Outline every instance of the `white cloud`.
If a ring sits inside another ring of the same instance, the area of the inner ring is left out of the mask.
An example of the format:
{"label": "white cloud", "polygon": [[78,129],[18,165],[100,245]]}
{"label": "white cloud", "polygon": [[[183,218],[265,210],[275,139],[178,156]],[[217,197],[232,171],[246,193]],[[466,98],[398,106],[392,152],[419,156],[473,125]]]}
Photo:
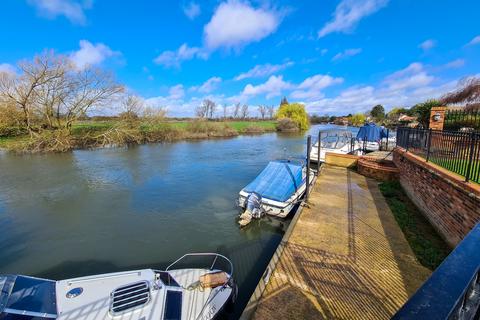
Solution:
{"label": "white cloud", "polygon": [[342,91],[339,95],[332,97],[324,97],[314,101],[306,102],[308,112],[322,114],[328,113],[333,114],[341,114],[363,112],[371,109],[375,104],[383,104],[387,109],[398,106],[409,106],[433,98],[437,98],[456,87],[456,81],[443,81],[432,76],[427,73],[423,65],[419,63],[412,63],[407,67],[391,74],[384,78],[378,85],[358,86],[350,87]]}
{"label": "white cloud", "polygon": [[431,49],[436,46],[437,42],[436,41],[432,39],[427,39],[429,40],[426,40],[420,44],[419,45],[418,47],[425,51],[427,51]]}
{"label": "white cloud", "polygon": [[388,4],[389,0],[342,0],[338,5],[333,15],[333,19],[329,22],[318,32],[318,36],[322,37],[335,32],[349,32],[354,29],[361,19],[376,12]]}
{"label": "white cloud", "polygon": [[180,67],[181,62],[193,59],[194,57],[198,57],[205,58],[205,54],[200,48],[196,47],[189,47],[185,42],[175,51],[165,51],[155,58],[154,61],[157,64],[162,65],[166,67]]}
{"label": "white cloud", "polygon": [[336,61],[344,59],[360,54],[362,51],[362,49],[360,48],[354,48],[350,49],[346,49],[345,51],[337,53],[332,59],[332,61]]}
{"label": "white cloud", "polygon": [[192,20],[195,18],[200,15],[201,11],[200,5],[196,3],[193,1],[191,1],[188,5],[184,5],[182,9],[183,9],[184,14],[190,19]]}
{"label": "white cloud", "polygon": [[344,79],[339,77],[335,78],[329,75],[323,75],[319,74],[308,78],[304,80],[301,84],[297,86],[296,90],[291,93],[291,97],[298,99],[308,99],[306,100],[316,99],[320,98],[324,96],[322,90],[330,86],[343,83]]}
{"label": "white cloud", "polygon": [[12,65],[7,63],[0,63],[0,73],[6,73],[11,75],[15,75],[17,70],[16,70],[15,66]]}
{"label": "white cloud", "polygon": [[406,68],[396,72],[392,74],[385,78],[384,83],[388,85],[390,89],[395,90],[399,90],[418,87],[425,86],[429,84],[434,80],[433,76],[428,75],[421,63],[412,63]]}
{"label": "white cloud", "polygon": [[169,94],[168,99],[173,100],[177,100],[181,99],[185,96],[185,92],[184,88],[182,84],[177,84],[179,85],[172,86],[169,90]]}
{"label": "white cloud", "polygon": [[479,35],[475,37],[466,45],[475,45],[480,44],[480,35]]}
{"label": "white cloud", "polygon": [[463,59],[458,59],[454,60],[445,64],[443,67],[449,69],[461,68],[462,67],[465,65],[465,60]]}
{"label": "white cloud", "polygon": [[56,0],[29,0],[28,2],[32,5],[36,7],[39,14],[48,18],[55,18],[58,16],[64,16],[73,23],[82,25],[86,23],[86,18],[84,10],[90,8],[92,4],[92,1]]}
{"label": "white cloud", "polygon": [[239,48],[251,42],[259,41],[274,32],[277,28],[280,22],[280,17],[277,12],[263,8],[254,8],[249,3],[235,0],[229,0],[226,2],[221,3],[215,11],[210,21],[204,28],[204,37],[205,45],[208,49],[213,50],[221,47],[228,48]]}
{"label": "white cloud", "polygon": [[289,67],[294,65],[294,63],[290,61],[282,64],[271,65],[273,64],[256,65],[255,67],[244,73],[242,73],[235,77],[236,82],[237,81],[249,78],[259,78],[268,76],[285,69]]}
{"label": "white cloud", "polygon": [[243,90],[242,95],[247,96],[266,95],[267,99],[277,96],[281,95],[284,90],[292,89],[292,84],[284,81],[282,76],[271,76],[265,83],[255,86],[251,84],[247,84]]}
{"label": "white cloud", "polygon": [[198,86],[191,87],[192,92],[193,91],[197,91],[203,93],[209,93],[213,91],[217,88],[218,84],[221,83],[222,79],[219,77],[211,77],[211,78],[204,82],[202,85]]}
{"label": "white cloud", "polygon": [[69,57],[78,69],[82,69],[88,66],[99,64],[106,60],[107,58],[115,56],[120,54],[120,52],[111,50],[109,47],[102,43],[93,44],[86,40],[80,40],[80,50],[73,52]]}

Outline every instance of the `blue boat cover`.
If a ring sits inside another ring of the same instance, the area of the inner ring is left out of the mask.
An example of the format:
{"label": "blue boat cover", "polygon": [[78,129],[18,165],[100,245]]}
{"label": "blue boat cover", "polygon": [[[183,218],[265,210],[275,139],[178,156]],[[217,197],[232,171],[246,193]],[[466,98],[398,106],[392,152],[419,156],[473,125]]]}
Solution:
{"label": "blue boat cover", "polygon": [[378,126],[374,123],[369,123],[367,124],[366,124],[360,128],[356,138],[359,140],[371,142],[377,142],[381,140],[382,138],[386,138],[387,136],[386,130],[383,128]]}
{"label": "blue boat cover", "polygon": [[251,183],[247,185],[243,190],[249,193],[254,192],[259,194],[264,198],[282,202],[286,201],[293,195],[303,182],[302,179],[302,166],[299,164],[283,161],[272,161],[267,166]]}

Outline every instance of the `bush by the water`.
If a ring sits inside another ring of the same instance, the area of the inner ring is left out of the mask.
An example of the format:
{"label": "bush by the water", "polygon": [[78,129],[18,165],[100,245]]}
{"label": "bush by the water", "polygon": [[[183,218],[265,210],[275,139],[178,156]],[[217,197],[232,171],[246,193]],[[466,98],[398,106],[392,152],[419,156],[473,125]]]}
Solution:
{"label": "bush by the water", "polygon": [[290,104],[284,104],[279,107],[278,111],[276,116],[279,121],[277,128],[281,131],[285,131],[281,129],[286,126],[286,128],[291,128],[291,124],[286,122],[282,122],[283,119],[289,119],[294,122],[298,130],[307,130],[309,127],[309,122],[307,113],[303,104],[295,103]]}
{"label": "bush by the water", "polygon": [[294,132],[299,131],[299,127],[298,126],[292,119],[288,118],[283,118],[278,120],[277,126],[276,126],[278,131],[285,132]]}

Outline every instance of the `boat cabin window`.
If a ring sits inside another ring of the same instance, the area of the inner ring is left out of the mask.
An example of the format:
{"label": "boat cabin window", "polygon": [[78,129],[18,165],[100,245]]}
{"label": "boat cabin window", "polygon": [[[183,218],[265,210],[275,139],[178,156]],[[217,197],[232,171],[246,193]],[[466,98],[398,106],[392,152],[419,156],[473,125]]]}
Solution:
{"label": "boat cabin window", "polygon": [[57,318],[55,287],[55,282],[53,281],[23,276],[4,276],[0,278],[0,319],[20,319],[26,317],[25,319],[34,318],[39,319]]}
{"label": "boat cabin window", "polygon": [[351,144],[351,142],[352,136],[350,132],[326,132],[321,134],[321,147],[323,148],[336,149],[344,148],[343,147]]}

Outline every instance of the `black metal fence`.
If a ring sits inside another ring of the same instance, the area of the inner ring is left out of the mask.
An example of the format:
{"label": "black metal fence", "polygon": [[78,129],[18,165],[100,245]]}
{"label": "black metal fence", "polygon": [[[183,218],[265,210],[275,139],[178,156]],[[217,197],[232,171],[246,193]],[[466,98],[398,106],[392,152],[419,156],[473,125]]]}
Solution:
{"label": "black metal fence", "polygon": [[473,110],[469,111],[461,110],[450,110],[446,112],[444,126],[444,130],[458,130],[462,128],[472,128],[476,130],[480,130],[480,110]]}
{"label": "black metal fence", "polygon": [[427,162],[430,161],[449,170],[465,177],[466,181],[472,181],[480,183],[480,132],[441,131],[401,127],[397,131],[397,146],[403,147],[408,151],[425,158]]}

